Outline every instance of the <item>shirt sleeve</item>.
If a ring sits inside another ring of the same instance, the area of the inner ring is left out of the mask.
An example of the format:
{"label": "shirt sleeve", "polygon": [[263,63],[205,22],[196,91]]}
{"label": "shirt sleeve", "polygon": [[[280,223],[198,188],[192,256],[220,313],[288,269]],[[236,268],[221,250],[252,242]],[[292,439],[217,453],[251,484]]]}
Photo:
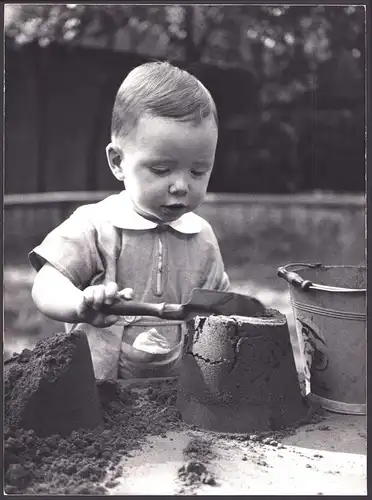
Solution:
{"label": "shirt sleeve", "polygon": [[208,250],[207,252],[208,258],[206,266],[205,280],[202,287],[218,291],[228,291],[230,287],[230,283],[229,278],[225,270],[223,261],[217,239],[212,228],[208,224]]}
{"label": "shirt sleeve", "polygon": [[86,286],[97,271],[97,266],[98,252],[95,244],[96,236],[95,238],[96,230],[93,224],[87,216],[87,207],[80,207],[65,221],[60,225],[49,233],[39,246],[33,249],[29,254],[29,260],[32,267],[38,272],[47,261],[65,276],[76,286],[80,288]]}

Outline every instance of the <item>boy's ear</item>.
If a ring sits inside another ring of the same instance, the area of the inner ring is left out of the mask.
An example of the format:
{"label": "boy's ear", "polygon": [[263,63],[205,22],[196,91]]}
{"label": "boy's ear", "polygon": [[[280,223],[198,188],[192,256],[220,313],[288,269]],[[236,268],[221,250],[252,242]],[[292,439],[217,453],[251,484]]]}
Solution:
{"label": "boy's ear", "polygon": [[106,146],[106,154],[109,165],[112,172],[115,177],[120,181],[124,181],[124,174],[122,166],[123,157],[123,153],[121,149],[117,146],[111,143]]}

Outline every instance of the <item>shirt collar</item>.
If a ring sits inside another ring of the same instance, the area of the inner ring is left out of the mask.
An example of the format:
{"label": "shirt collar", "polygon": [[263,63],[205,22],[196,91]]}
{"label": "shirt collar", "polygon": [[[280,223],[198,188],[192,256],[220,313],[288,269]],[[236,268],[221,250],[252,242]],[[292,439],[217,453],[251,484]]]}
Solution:
{"label": "shirt collar", "polygon": [[[133,205],[126,191],[124,190],[118,194],[112,195],[103,200],[103,206],[107,219],[116,227],[124,229],[139,230],[144,230],[156,228],[159,224],[143,217],[134,210]],[[178,219],[172,222],[161,224],[164,225],[168,225],[177,231],[186,234],[195,234],[201,232],[201,218],[197,215],[191,212],[190,212],[183,215]]]}

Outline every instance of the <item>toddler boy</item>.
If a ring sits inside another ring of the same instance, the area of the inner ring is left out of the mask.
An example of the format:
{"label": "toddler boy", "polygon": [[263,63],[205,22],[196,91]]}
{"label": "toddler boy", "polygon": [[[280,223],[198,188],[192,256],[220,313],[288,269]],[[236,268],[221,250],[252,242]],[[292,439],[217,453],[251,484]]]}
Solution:
{"label": "toddler boy", "polygon": [[101,312],[102,304],[112,304],[120,294],[129,300],[135,295],[136,301],[182,303],[187,301],[193,288],[198,287],[224,291],[230,288],[217,241],[210,224],[192,212],[203,202],[213,166],[218,136],[217,114],[215,104],[208,90],[194,76],[168,63],[156,62],[141,65],[130,72],[118,90],[112,114],[111,142],[106,149],[108,162],[113,175],[124,184],[125,190],[96,203],[80,207],[65,221],[48,235],[29,255],[31,264],[37,271],[32,292],[34,303],[47,317],[67,323],[67,330],[81,329],[86,332],[90,346],[96,379],[115,378],[160,377],[177,375],[182,355],[183,323],[178,321],[164,321],[158,318],[105,315]]}

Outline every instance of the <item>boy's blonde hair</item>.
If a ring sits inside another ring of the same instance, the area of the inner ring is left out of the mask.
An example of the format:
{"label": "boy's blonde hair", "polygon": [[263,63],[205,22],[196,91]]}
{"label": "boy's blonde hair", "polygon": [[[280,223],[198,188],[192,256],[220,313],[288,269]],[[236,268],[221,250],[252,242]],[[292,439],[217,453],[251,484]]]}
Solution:
{"label": "boy's blonde hair", "polygon": [[217,110],[211,94],[197,78],[186,71],[174,66],[167,62],[151,62],[138,66],[129,73],[121,85],[117,93],[112,114],[111,133],[112,139],[127,136],[136,126],[139,119],[146,114],[183,121],[190,121],[198,123],[205,118],[212,116],[218,126]]}

